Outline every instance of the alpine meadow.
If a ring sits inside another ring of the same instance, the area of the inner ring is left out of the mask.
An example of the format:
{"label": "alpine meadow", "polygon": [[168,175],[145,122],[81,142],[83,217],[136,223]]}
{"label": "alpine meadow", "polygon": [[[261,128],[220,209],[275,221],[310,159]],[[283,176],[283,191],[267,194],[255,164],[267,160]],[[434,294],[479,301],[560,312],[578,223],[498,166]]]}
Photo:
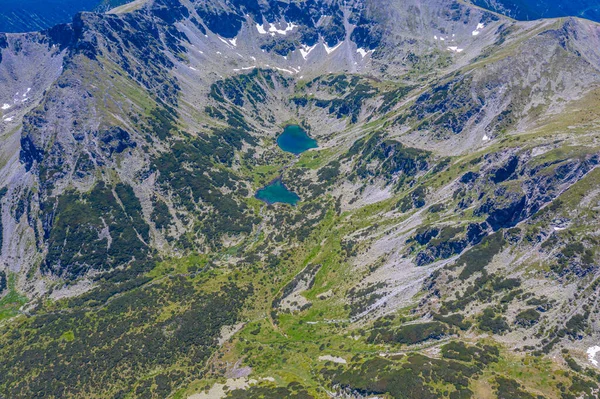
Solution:
{"label": "alpine meadow", "polygon": [[0,11],[0,40],[0,399],[467,399],[572,399],[600,397],[600,23],[600,2],[593,0],[160,0],[34,1],[6,0]]}

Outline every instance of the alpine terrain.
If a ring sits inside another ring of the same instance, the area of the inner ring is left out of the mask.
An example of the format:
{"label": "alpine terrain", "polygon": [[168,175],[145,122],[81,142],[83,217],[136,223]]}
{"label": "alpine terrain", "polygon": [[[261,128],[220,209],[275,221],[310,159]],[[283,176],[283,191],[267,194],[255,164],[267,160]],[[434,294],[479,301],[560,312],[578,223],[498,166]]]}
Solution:
{"label": "alpine terrain", "polygon": [[600,387],[600,24],[573,17],[520,22],[459,0],[137,0],[104,13],[78,12],[72,21],[36,33],[0,33],[0,398],[187,398],[191,399],[294,398],[596,398]]}

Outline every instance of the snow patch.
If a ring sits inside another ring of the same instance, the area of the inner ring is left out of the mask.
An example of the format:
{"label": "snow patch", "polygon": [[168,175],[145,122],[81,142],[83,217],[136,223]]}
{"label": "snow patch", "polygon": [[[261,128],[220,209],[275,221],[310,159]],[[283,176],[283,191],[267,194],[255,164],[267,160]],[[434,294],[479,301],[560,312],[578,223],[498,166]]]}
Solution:
{"label": "snow patch", "polygon": [[329,46],[325,43],[323,43],[324,46],[327,53],[328,54],[330,54],[339,48],[343,43],[343,42],[344,41],[340,42],[333,47],[327,47]]}
{"label": "snow patch", "polygon": [[197,71],[197,69],[193,67],[190,66],[189,68],[192,70]]}
{"label": "snow patch", "polygon": [[482,141],[488,141],[490,140],[490,136],[489,138],[488,136],[484,134],[483,139],[482,137]]}
{"label": "snow patch", "polygon": [[4,119],[3,117],[3,121],[8,122],[12,122],[14,118],[13,117],[9,117]]}
{"label": "snow patch", "polygon": [[304,60],[305,58],[305,61],[307,57],[310,53],[310,52],[318,45],[316,44],[312,46],[303,45],[302,48],[299,49]]}
{"label": "snow patch", "polygon": [[319,356],[318,360],[321,361],[331,361],[335,363],[342,364],[346,364],[347,362],[344,358],[340,357],[335,357],[330,355],[326,355],[324,356]]}
{"label": "snow patch", "polygon": [[599,365],[598,361],[595,358],[596,355],[599,351],[600,353],[600,346],[592,346],[594,347],[590,347],[587,349],[588,359],[594,366],[598,367]]}
{"label": "snow patch", "polygon": [[477,36],[480,32],[481,30],[485,28],[485,25],[482,23],[478,23],[478,24],[475,30],[473,31],[472,32],[472,36]]}
{"label": "snow patch", "polygon": [[358,48],[357,51],[361,56],[363,58],[372,51],[370,50],[366,50],[362,48]]}
{"label": "snow patch", "polygon": [[233,49],[237,44],[237,38],[231,39],[232,40],[227,40],[218,36],[217,36],[219,40],[220,40],[228,46],[228,48],[229,48]]}
{"label": "snow patch", "polygon": [[233,69],[233,71],[238,72],[244,70],[250,70],[256,68],[256,66],[251,66],[247,67],[242,67],[237,69]]}
{"label": "snow patch", "polygon": [[286,73],[293,74],[298,72],[294,72],[290,70],[284,68],[274,67],[276,69],[283,72],[288,72]]}
{"label": "snow patch", "polygon": [[6,110],[11,108],[11,105],[9,104],[4,103],[1,108],[2,110]]}
{"label": "snow patch", "polygon": [[448,50],[458,53],[459,53],[465,50],[460,48],[459,48],[456,46],[450,46],[449,45]]}
{"label": "snow patch", "polygon": [[293,31],[294,27],[295,28],[299,26],[292,23],[286,23],[286,28],[282,30],[281,29],[277,29],[274,25],[270,25],[269,29],[269,33],[273,36],[276,34],[286,35],[289,32]]}
{"label": "snow patch", "polygon": [[256,26],[257,30],[259,34],[267,34],[267,32],[264,28],[264,25],[260,24],[257,23]]}

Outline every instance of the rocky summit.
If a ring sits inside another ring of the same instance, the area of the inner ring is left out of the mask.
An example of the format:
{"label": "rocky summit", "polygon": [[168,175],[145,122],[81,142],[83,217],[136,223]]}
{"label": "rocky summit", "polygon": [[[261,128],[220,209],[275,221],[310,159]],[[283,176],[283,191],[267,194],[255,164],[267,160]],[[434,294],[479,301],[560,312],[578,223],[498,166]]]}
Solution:
{"label": "rocky summit", "polygon": [[509,3],[431,0],[137,0],[102,13],[80,12],[69,22],[39,32],[0,34],[0,398],[322,399],[327,398],[596,398],[600,385],[600,24],[576,17],[518,21],[478,6],[503,11]]}

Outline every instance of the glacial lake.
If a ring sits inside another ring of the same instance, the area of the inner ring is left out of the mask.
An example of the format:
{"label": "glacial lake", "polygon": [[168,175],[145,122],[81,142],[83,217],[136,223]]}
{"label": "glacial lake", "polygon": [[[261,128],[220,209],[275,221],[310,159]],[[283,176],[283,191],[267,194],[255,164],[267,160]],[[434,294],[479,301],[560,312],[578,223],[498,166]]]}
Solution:
{"label": "glacial lake", "polygon": [[277,179],[257,191],[255,197],[260,200],[269,204],[278,203],[284,203],[294,205],[300,200],[300,197],[295,193],[291,191],[282,183],[280,179]]}
{"label": "glacial lake", "polygon": [[317,141],[312,138],[298,125],[287,125],[283,132],[277,139],[278,146],[284,151],[298,155],[312,148],[317,148],[318,146]]}

